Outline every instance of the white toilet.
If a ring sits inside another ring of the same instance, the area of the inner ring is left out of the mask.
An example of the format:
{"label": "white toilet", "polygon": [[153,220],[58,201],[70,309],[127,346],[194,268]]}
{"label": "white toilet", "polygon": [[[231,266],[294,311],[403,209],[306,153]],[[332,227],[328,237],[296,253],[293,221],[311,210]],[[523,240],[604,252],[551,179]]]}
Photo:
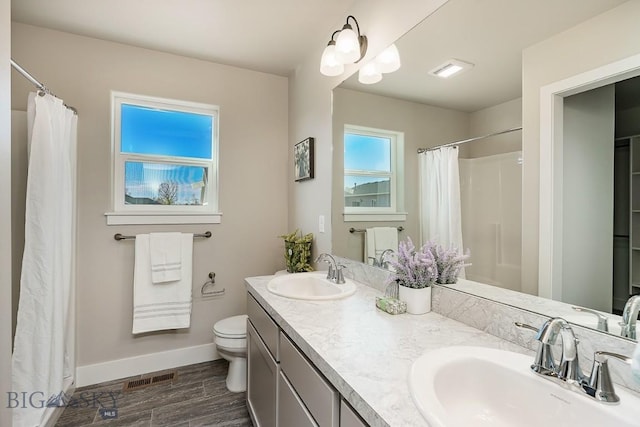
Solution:
{"label": "white toilet", "polygon": [[226,382],[227,389],[232,392],[242,392],[246,391],[247,353],[246,327],[247,319],[247,315],[239,315],[223,319],[215,323],[213,328],[215,337],[214,340],[218,353],[225,359],[230,362]]}

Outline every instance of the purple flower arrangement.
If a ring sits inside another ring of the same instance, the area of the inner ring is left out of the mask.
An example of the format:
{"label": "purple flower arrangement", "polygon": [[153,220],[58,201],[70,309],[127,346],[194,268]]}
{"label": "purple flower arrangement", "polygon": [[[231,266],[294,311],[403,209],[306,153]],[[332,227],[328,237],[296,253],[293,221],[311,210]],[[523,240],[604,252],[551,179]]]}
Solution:
{"label": "purple flower arrangement", "polygon": [[433,255],[436,261],[438,272],[437,284],[453,284],[457,282],[457,279],[462,269],[472,264],[464,262],[470,258],[470,253],[468,249],[466,254],[460,254],[457,248],[444,249],[442,246],[430,241],[425,245]]}
{"label": "purple flower arrangement", "polygon": [[389,261],[396,271],[391,280],[395,280],[399,285],[411,288],[421,289],[430,286],[437,281],[438,275],[436,260],[433,254],[426,245],[419,250],[416,249],[410,237],[407,237],[407,241],[400,241],[398,249],[397,260]]}
{"label": "purple flower arrangement", "polygon": [[470,265],[464,262],[471,257],[469,253],[462,256],[456,248],[446,249],[430,240],[418,251],[409,236],[406,241],[401,241],[398,248],[397,261],[393,260],[389,263],[395,268],[395,274],[390,278],[402,286],[418,289],[428,287],[435,283],[446,284],[455,283],[460,272],[464,267]]}

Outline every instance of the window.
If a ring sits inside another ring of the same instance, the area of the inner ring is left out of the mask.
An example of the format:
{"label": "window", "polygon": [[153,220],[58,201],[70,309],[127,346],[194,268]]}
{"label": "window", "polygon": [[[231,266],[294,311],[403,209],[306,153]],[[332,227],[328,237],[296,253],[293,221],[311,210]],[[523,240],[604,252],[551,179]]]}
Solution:
{"label": "window", "polygon": [[403,210],[403,194],[404,172],[403,168],[404,150],[404,134],[399,132],[349,125],[345,125],[344,136],[344,207],[345,221],[400,221],[406,219],[406,214]]}
{"label": "window", "polygon": [[107,224],[220,223],[220,215],[217,205],[218,159],[218,106],[112,92],[112,172],[113,212],[107,213]]}

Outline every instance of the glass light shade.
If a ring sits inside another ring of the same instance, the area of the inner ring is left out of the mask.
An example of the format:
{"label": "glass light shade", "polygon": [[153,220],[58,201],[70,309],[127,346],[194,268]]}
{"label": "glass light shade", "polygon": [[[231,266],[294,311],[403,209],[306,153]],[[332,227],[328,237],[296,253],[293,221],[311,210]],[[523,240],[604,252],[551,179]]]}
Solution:
{"label": "glass light shade", "polygon": [[359,60],[361,55],[360,50],[360,45],[357,34],[352,29],[350,25],[346,24],[337,36],[336,43],[336,55],[338,60],[344,64],[354,63]]}
{"label": "glass light shade", "polygon": [[344,65],[340,62],[338,60],[336,56],[335,46],[335,42],[330,42],[328,46],[325,49],[321,57],[320,70],[321,73],[326,76],[338,76],[344,72]]}
{"label": "glass light shade", "polygon": [[382,74],[379,70],[376,61],[371,61],[363,66],[359,71],[358,77],[358,81],[363,84],[373,84],[378,82],[382,80]]}
{"label": "glass light shade", "polygon": [[396,71],[400,68],[401,64],[399,53],[397,48],[394,43],[379,54],[375,59],[378,65],[378,67],[381,73],[390,73]]}

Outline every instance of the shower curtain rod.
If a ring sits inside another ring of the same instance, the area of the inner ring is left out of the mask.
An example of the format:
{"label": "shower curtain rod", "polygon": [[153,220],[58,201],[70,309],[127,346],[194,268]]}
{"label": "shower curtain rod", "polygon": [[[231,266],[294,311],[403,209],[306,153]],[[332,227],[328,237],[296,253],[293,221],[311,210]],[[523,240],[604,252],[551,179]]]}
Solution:
{"label": "shower curtain rod", "polygon": [[455,146],[474,141],[484,139],[495,136],[512,132],[522,130],[522,126],[509,129],[477,137],[467,139],[428,148],[418,148],[417,151],[419,154],[424,152],[436,150],[444,147]]}
{"label": "shower curtain rod", "polygon": [[[45,85],[40,82],[32,75],[17,63],[11,58],[10,62],[12,67],[19,73],[37,87],[40,93],[46,93],[56,97],[58,97],[50,91]],[[64,104],[66,108],[71,109],[77,116],[77,109],[71,106]]]}

